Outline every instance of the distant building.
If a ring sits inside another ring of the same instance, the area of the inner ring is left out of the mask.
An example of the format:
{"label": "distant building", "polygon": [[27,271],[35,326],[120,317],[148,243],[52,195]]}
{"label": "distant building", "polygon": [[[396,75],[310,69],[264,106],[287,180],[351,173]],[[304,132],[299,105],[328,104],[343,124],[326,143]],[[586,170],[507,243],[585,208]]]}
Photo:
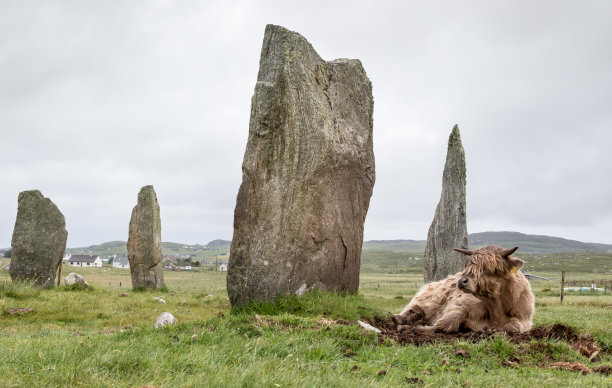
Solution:
{"label": "distant building", "polygon": [[177,257],[176,256],[168,255],[164,255],[163,258],[163,260],[168,261],[175,262],[177,261]]}
{"label": "distant building", "polygon": [[67,254],[63,257],[63,261],[68,261],[71,257],[73,255],[69,254]]}
{"label": "distant building", "polygon": [[102,267],[102,261],[99,256],[75,254],[76,255],[70,255],[68,262],[69,265],[75,267]]}
{"label": "distant building", "polygon": [[130,268],[129,264],[129,260],[127,256],[119,256],[113,260],[112,267],[115,268],[121,268],[128,269]]}
{"label": "distant building", "polygon": [[227,271],[227,265],[225,264],[221,264],[219,267],[219,271]]}
{"label": "distant building", "polygon": [[176,271],[176,266],[169,262],[168,262],[164,265],[163,270],[169,270]]}

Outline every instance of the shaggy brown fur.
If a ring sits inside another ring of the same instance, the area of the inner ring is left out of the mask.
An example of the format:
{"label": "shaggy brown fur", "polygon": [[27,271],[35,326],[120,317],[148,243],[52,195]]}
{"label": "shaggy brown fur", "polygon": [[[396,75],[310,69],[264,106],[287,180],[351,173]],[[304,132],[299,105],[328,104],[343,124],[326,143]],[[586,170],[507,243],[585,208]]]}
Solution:
{"label": "shaggy brown fur", "polygon": [[440,281],[425,284],[400,314],[393,316],[397,323],[407,325],[417,324],[414,329],[419,332],[442,331],[448,333],[454,333],[462,329],[477,331],[487,329],[500,329],[509,332],[522,332],[531,328],[534,309],[534,297],[527,279],[519,270],[523,264],[521,260],[509,256],[518,248],[507,250],[494,246],[487,246],[474,251],[458,250],[469,255],[464,271],[448,277]]}

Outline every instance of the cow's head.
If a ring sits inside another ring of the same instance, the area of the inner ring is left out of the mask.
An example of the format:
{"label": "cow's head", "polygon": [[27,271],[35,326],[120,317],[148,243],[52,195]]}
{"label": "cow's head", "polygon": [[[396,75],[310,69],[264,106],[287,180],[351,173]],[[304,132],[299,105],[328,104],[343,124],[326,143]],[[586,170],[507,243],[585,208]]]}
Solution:
{"label": "cow's head", "polygon": [[468,255],[465,268],[456,286],[465,292],[484,297],[492,297],[498,294],[503,283],[516,273],[523,265],[523,261],[509,256],[519,248],[504,249],[496,246],[486,246],[473,251],[465,249],[454,248],[454,250],[462,253]]}

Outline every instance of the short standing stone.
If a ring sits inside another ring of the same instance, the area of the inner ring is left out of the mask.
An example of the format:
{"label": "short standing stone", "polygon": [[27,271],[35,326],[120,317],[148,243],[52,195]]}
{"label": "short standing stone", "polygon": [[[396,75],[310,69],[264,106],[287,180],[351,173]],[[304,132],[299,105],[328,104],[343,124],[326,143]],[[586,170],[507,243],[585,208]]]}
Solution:
{"label": "short standing stone", "polygon": [[133,288],[148,288],[155,289],[164,287],[162,263],[161,234],[161,227],[160,208],[158,204],[156,194],[152,186],[145,186],[140,191],[138,195],[138,202],[133,210],[129,227],[129,233],[127,245],[129,263],[130,267]]}
{"label": "short standing stone", "polygon": [[227,281],[228,295],[233,306],[253,301],[268,301],[280,294],[302,293],[316,288],[353,293],[358,290],[363,228],[375,179],[375,168],[373,148],[373,106],[372,87],[359,59],[341,59],[325,62],[303,36],[279,26],[267,25],[261,55],[259,73],[252,100],[249,136],[242,167],[243,179],[238,193],[234,217],[234,233],[230,251]]}
{"label": "short standing stone", "polygon": [[36,190],[20,192],[18,199],[18,212],[12,239],[12,254],[9,272],[12,280],[28,280],[33,281],[38,285],[45,287],[53,285],[58,269],[61,269],[62,258],[65,250],[68,233],[65,228],[65,221],[64,217],[57,207],[49,198],[45,198],[40,191]]}
{"label": "short standing stone", "polygon": [[466,217],[466,173],[465,156],[458,127],[455,125],[449,138],[446,161],[443,174],[443,180],[441,198],[435,212],[434,218],[429,230],[424,259],[424,283],[441,280],[447,276],[462,271],[465,266],[465,255],[454,251],[453,248],[468,248],[468,237]]}

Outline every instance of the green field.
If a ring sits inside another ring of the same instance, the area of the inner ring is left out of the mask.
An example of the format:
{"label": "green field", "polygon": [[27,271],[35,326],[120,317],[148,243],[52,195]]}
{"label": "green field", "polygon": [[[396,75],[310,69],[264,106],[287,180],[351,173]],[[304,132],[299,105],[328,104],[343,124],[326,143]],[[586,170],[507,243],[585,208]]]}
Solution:
{"label": "green field", "polygon": [[[231,312],[225,289],[225,273],[212,271],[164,272],[168,290],[157,292],[130,292],[129,269],[78,269],[95,288],[91,291],[72,291],[63,287],[45,290],[11,283],[7,273],[0,270],[0,370],[0,387],[38,386],[213,387],[287,387],[403,386],[414,383],[418,386],[541,386],[546,387],[609,386],[610,378],[598,373],[588,374],[550,369],[545,365],[554,361],[575,361],[592,367],[612,364],[612,294],[567,295],[563,304],[559,304],[557,280],[532,282],[537,299],[535,326],[561,322],[596,338],[605,351],[600,361],[590,362],[562,341],[549,340],[525,349],[501,337],[475,344],[464,342],[431,346],[400,346],[387,340],[379,341],[375,333],[362,331],[353,321],[399,311],[422,284],[422,273],[384,273],[362,272],[360,294],[346,297],[319,292]],[[157,316],[167,310],[178,318],[179,325],[160,329],[152,328]],[[21,307],[34,309],[32,313],[10,315],[9,310]],[[462,358],[453,354],[459,348],[469,351],[471,358]],[[520,359],[520,364],[508,367],[507,359]],[[153,300],[154,296],[164,297],[167,305]],[[586,271],[574,277],[589,277],[592,273]],[[72,269],[64,266],[63,276]]]}

